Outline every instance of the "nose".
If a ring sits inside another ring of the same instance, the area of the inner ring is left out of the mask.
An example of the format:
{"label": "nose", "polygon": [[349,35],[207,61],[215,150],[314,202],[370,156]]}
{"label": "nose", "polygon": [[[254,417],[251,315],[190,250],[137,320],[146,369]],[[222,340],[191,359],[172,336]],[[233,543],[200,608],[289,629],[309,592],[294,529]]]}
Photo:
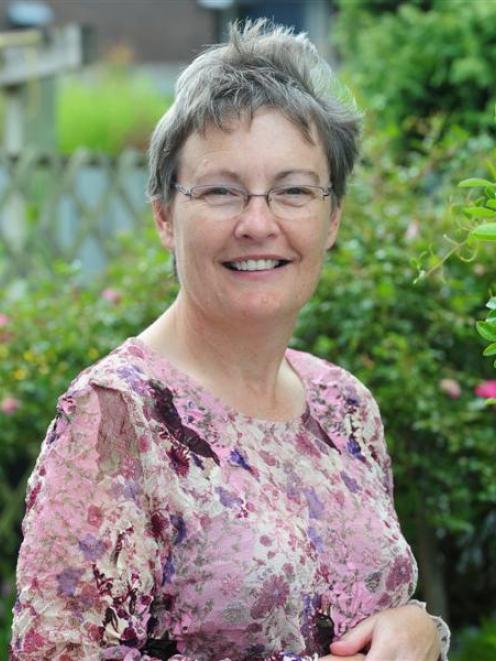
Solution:
{"label": "nose", "polygon": [[278,236],[280,229],[277,219],[269,207],[267,199],[262,195],[256,195],[251,197],[242,213],[238,216],[234,232],[237,238],[250,238],[259,241],[271,237]]}

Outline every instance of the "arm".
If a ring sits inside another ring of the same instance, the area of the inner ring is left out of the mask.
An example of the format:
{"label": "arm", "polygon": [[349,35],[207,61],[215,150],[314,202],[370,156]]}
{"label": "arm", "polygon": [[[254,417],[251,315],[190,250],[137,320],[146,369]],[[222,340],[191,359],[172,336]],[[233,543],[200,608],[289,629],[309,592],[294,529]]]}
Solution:
{"label": "arm", "polygon": [[[450,634],[448,627],[441,618],[430,615],[426,612],[424,603],[415,600],[411,600],[402,607],[388,609],[367,618],[338,641],[331,645],[331,652],[337,655],[345,656],[369,649],[365,658],[369,661],[403,661],[407,658],[412,661],[448,661]],[[394,509],[393,480],[390,457],[387,452],[379,410],[376,402],[368,390],[364,390],[362,405],[362,417],[365,442],[376,464],[386,491]]]}
{"label": "arm", "polygon": [[11,653],[12,661],[97,659],[155,659],[140,651],[146,643],[154,591],[154,565],[157,555],[157,547],[148,527],[142,477],[135,436],[122,395],[115,391],[88,387],[74,395],[60,398],[57,417],[50,427],[28,487],[27,510],[23,525],[24,539],[19,555],[17,575],[18,598],[15,605]]}

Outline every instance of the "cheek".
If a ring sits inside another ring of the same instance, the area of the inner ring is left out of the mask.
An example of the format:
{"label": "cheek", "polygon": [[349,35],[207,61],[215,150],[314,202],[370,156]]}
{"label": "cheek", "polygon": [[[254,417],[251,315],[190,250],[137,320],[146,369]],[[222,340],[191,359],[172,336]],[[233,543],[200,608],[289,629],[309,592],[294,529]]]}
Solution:
{"label": "cheek", "polygon": [[201,230],[197,224],[193,225],[187,222],[182,224],[176,234],[175,247],[175,252],[178,263],[183,265],[179,267],[188,270],[195,269],[200,271],[200,275],[207,267],[206,262],[211,254],[211,238],[206,232]]}

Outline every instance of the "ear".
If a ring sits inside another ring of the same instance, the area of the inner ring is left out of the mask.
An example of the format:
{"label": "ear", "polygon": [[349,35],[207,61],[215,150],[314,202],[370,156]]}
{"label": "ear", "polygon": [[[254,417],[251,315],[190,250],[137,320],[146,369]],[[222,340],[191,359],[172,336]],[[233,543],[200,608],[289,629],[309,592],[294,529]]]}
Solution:
{"label": "ear", "polygon": [[167,250],[172,251],[174,250],[174,229],[172,219],[172,215],[171,204],[167,205],[163,202],[155,199],[152,203],[152,208],[156,227],[162,244]]}
{"label": "ear", "polygon": [[334,244],[336,240],[340,224],[342,209],[340,202],[333,209],[331,213],[330,223],[327,236],[325,247],[326,251],[330,250]]}

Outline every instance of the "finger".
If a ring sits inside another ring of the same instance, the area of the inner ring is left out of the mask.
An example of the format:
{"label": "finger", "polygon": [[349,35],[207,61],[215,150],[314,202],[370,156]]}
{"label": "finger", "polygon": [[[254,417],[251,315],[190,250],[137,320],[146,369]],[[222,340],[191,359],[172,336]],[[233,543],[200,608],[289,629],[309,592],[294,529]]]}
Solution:
{"label": "finger", "polygon": [[342,639],[334,642],[330,645],[330,650],[332,654],[339,656],[347,656],[358,653],[368,647],[372,639],[373,632],[375,621],[375,617],[369,617],[345,634]]}

